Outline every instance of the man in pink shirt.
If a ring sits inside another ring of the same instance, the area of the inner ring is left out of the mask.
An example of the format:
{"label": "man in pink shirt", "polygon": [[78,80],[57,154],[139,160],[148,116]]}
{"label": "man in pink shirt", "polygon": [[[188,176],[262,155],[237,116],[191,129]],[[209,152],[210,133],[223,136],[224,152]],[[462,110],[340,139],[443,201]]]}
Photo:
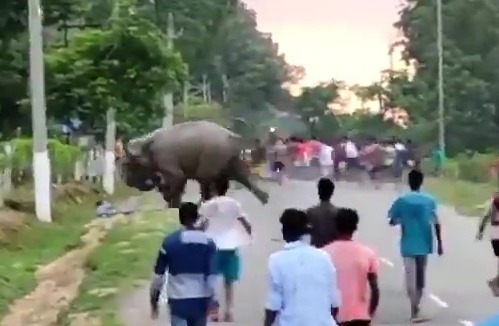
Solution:
{"label": "man in pink shirt", "polygon": [[338,285],[341,295],[341,303],[337,317],[340,326],[367,326],[371,324],[371,320],[375,313],[379,303],[378,270],[379,263],[376,255],[373,250],[352,239],[353,235],[357,229],[359,221],[358,213],[354,210],[346,208],[339,208],[336,216],[337,240],[325,246],[323,249],[330,257],[337,271],[337,279]]}

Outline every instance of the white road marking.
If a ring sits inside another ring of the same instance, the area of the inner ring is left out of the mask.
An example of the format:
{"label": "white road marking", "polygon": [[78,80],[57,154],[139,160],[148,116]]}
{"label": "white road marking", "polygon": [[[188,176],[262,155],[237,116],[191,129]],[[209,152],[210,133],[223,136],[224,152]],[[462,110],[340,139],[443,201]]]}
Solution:
{"label": "white road marking", "polygon": [[441,299],[437,296],[433,294],[429,294],[428,297],[428,298],[432,300],[438,305],[443,308],[447,308],[449,307],[448,304]]}
{"label": "white road marking", "polygon": [[474,323],[470,321],[466,320],[461,320],[459,321],[462,325],[467,326],[474,326]]}
{"label": "white road marking", "polygon": [[380,261],[384,264],[390,267],[394,267],[394,264],[389,260],[383,257],[380,257]]}

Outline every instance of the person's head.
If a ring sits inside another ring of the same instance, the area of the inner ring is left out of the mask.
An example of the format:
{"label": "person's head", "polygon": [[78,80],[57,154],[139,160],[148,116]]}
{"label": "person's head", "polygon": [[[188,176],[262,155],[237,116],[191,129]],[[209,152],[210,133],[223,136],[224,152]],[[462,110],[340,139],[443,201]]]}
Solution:
{"label": "person's head", "polygon": [[333,181],[328,178],[321,178],[318,182],[317,186],[319,198],[322,201],[329,201],[331,198],[334,192],[335,188]]}
{"label": "person's head", "polygon": [[420,190],[424,180],[424,176],[422,172],[414,169],[409,172],[408,177],[408,182],[409,186],[412,191],[416,191]]}
{"label": "person's head", "polygon": [[261,140],[259,138],[255,138],[254,142],[256,146],[257,144],[257,146],[261,145]]}
{"label": "person's head", "polygon": [[302,236],[308,233],[308,221],[307,216],[305,212],[297,209],[291,208],[284,210],[280,218],[280,222],[282,226],[282,233],[283,237],[286,242],[291,242],[300,240]]}
{"label": "person's head", "polygon": [[97,200],[95,204],[96,207],[98,207],[102,205],[103,205],[103,201],[101,200]]}
{"label": "person's head", "polygon": [[180,224],[186,227],[193,227],[196,222],[197,221],[199,216],[198,211],[198,206],[195,204],[191,202],[185,202],[180,205],[179,210],[179,218]]}
{"label": "person's head", "polygon": [[213,187],[213,189],[212,189],[216,196],[225,196],[230,186],[230,183],[228,178],[219,178],[214,182]]}
{"label": "person's head", "polygon": [[285,145],[284,144],[284,142],[282,138],[278,138],[276,141],[276,145],[279,146]]}
{"label": "person's head", "polygon": [[339,236],[345,238],[351,238],[353,234],[357,231],[359,221],[359,217],[357,211],[353,209],[347,208],[339,208],[336,213],[335,220],[336,230]]}

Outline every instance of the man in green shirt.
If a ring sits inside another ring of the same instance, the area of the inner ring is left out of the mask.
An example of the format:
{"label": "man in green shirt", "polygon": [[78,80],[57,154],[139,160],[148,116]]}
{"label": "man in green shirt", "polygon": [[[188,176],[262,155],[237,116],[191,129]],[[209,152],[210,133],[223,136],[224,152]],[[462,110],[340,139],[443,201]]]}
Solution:
{"label": "man in green shirt", "polygon": [[435,148],[432,153],[431,157],[434,170],[433,172],[435,176],[439,176],[444,162],[444,154],[442,150],[438,148]]}

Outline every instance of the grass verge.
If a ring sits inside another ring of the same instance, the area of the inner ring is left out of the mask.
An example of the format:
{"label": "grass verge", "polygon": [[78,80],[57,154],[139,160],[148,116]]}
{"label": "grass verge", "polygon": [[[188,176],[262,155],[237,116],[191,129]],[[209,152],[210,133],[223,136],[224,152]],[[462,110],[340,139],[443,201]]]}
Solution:
{"label": "grass verge", "polygon": [[429,178],[425,181],[425,185],[428,190],[435,194],[440,201],[453,206],[461,213],[467,216],[481,216],[484,211],[483,205],[491,195],[495,189],[492,184],[480,183],[473,183],[461,180],[442,178]]}
{"label": "grass verge", "polygon": [[176,212],[172,210],[166,213],[164,212],[148,212],[133,218],[126,224],[117,225],[110,230],[103,242],[90,256],[86,266],[85,276],[78,296],[59,317],[59,325],[70,325],[72,318],[81,314],[99,320],[99,325],[112,326],[122,326],[118,317],[118,297],[132,288],[141,284],[150,277],[152,266],[160,244],[166,233],[175,226]]}
{"label": "grass verge", "polygon": [[[68,201],[58,202],[53,208],[53,216],[54,222],[50,223],[39,222],[31,215],[9,210],[0,210],[0,222],[4,219],[9,218],[17,223],[15,228],[9,230],[8,237],[0,238],[0,296],[0,318],[5,315],[9,306],[14,300],[23,296],[33,290],[36,285],[34,274],[38,267],[47,263],[80,245],[80,238],[84,231],[84,226],[95,217],[95,200],[104,196],[90,191],[87,195],[79,197],[83,201],[79,204]],[[131,193],[123,187],[118,187],[115,198],[127,196]],[[1,236],[5,230],[0,227]]]}

